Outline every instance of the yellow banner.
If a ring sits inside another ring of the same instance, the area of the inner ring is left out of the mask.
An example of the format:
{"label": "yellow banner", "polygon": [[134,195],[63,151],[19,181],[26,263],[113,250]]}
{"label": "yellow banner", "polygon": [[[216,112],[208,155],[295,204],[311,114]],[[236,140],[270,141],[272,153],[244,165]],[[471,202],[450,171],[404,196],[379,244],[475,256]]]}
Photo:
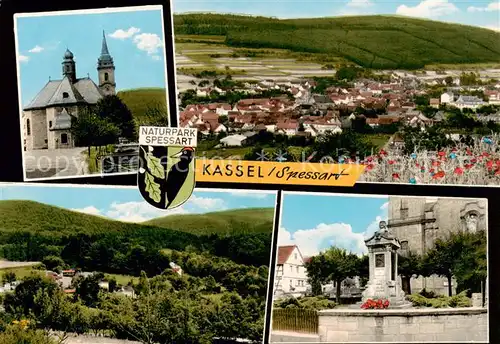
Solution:
{"label": "yellow banner", "polygon": [[290,163],[279,162],[228,160],[218,160],[196,159],[196,182],[220,182],[243,183],[283,184],[304,185],[333,186],[353,186],[359,178],[364,170],[364,166],[356,164],[339,164],[296,162]]}

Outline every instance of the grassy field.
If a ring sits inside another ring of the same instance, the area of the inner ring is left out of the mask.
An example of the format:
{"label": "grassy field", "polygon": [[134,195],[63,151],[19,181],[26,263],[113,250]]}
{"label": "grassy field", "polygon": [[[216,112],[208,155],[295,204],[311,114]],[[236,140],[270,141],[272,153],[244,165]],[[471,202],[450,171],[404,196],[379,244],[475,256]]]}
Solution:
{"label": "grassy field", "polygon": [[78,212],[31,201],[8,201],[0,201],[0,233],[12,232],[20,230],[29,232],[49,234],[56,237],[81,233],[91,234],[117,232],[138,232],[142,230],[169,231],[173,234],[180,232],[192,233],[201,234],[210,234],[215,231],[228,232],[259,232],[271,230],[273,221],[273,209],[251,209],[228,211],[205,214],[191,215],[177,215],[153,220],[145,223],[137,224],[117,221],[102,217]]}
{"label": "grassy field", "polygon": [[[328,18],[279,20],[274,18],[216,14],[186,14],[174,16],[174,28],[177,40],[210,44],[220,44],[224,35],[224,45],[235,48],[282,49],[301,54],[308,54],[317,61],[325,62],[325,58],[332,57],[347,60],[365,67],[388,69],[398,68],[411,69],[423,68],[428,65],[445,64],[451,65],[493,63],[500,63],[500,33],[490,30],[470,26],[396,16],[359,16]],[[200,36],[209,37],[204,40]]]}
{"label": "grassy field", "polygon": [[166,107],[167,103],[165,89],[161,88],[141,88],[139,89],[134,89],[117,92],[117,95],[127,106],[131,111],[135,120],[138,125],[147,125],[148,123],[147,112],[148,108],[157,106]]}
{"label": "grassy field", "polygon": [[14,272],[17,278],[18,279],[22,279],[29,276],[34,273],[42,275],[45,273],[43,271],[34,269],[31,267],[19,267],[15,268],[10,268],[0,269],[0,280],[6,272]]}
{"label": "grassy field", "polygon": [[209,233],[228,234],[250,232],[268,233],[273,226],[274,216],[274,208],[253,208],[251,209],[242,209],[203,214],[172,215],[147,221],[147,223],[155,226],[169,228],[175,228],[182,227],[183,231],[195,234],[205,234]]}

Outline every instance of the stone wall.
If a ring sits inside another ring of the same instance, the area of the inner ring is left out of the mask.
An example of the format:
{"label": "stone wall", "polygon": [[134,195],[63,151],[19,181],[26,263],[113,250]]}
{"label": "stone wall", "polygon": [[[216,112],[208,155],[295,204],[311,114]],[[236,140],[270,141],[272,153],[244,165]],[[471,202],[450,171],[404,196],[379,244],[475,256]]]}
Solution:
{"label": "stone wall", "polygon": [[355,309],[335,310],[327,310],[318,312],[319,316],[319,328],[318,333],[322,342],[420,342],[439,341],[443,342],[488,341],[488,317],[487,310],[483,308],[457,308],[455,309],[415,309],[393,310],[359,310]]}

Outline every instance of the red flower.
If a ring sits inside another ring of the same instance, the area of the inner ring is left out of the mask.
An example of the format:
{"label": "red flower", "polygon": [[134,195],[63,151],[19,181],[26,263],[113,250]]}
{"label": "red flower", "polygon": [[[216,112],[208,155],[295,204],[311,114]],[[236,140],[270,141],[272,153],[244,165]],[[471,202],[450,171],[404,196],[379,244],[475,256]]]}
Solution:
{"label": "red flower", "polygon": [[463,169],[459,167],[457,167],[456,169],[455,167],[454,173],[460,175],[464,174],[463,173]]}
{"label": "red flower", "polygon": [[366,170],[371,170],[375,167],[374,166],[373,164],[369,164],[365,166]]}
{"label": "red flower", "polygon": [[496,176],[500,175],[500,169],[498,169],[495,171],[495,175],[498,175]]}
{"label": "red flower", "polygon": [[463,166],[467,169],[469,169],[473,167],[473,165],[471,164],[466,164]]}
{"label": "red flower", "polygon": [[485,152],[484,153],[483,151],[482,156],[487,157],[491,156],[490,155],[489,153]]}
{"label": "red flower", "polygon": [[466,150],[466,154],[470,156],[471,154],[472,156],[472,151],[468,148]]}
{"label": "red flower", "polygon": [[399,174],[397,173],[393,173],[392,176],[394,179],[399,179]]}
{"label": "red flower", "polygon": [[486,165],[488,168],[489,169],[493,168],[493,160],[488,160],[486,163]]}
{"label": "red flower", "polygon": [[438,151],[438,155],[441,157],[445,156],[446,153],[444,151],[440,151],[439,153]]}
{"label": "red flower", "polygon": [[389,160],[388,163],[390,165],[392,165],[396,162],[393,160]]}
{"label": "red flower", "polygon": [[477,164],[477,160],[478,159],[475,158],[471,159],[471,163],[475,164],[476,162]]}
{"label": "red flower", "polygon": [[444,171],[441,171],[437,172],[435,175],[434,173],[433,179],[437,179],[442,178],[445,176],[445,172]]}
{"label": "red flower", "polygon": [[433,161],[432,164],[432,166],[440,166],[441,164],[441,162],[439,161]]}

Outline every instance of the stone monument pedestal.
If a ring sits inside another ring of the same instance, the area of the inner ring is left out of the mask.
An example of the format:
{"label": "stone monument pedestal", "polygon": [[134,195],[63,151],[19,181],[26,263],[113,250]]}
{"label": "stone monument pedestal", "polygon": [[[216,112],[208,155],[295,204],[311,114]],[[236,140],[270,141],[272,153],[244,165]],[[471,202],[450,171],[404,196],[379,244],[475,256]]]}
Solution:
{"label": "stone monument pedestal", "polygon": [[365,302],[369,299],[378,299],[389,300],[389,308],[407,308],[412,307],[412,304],[406,300],[397,271],[398,261],[398,256],[397,252],[400,247],[399,240],[393,236],[388,230],[384,221],[381,221],[379,225],[380,229],[371,238],[364,240],[369,252],[369,281],[366,288],[362,294],[362,301],[359,305]]}

